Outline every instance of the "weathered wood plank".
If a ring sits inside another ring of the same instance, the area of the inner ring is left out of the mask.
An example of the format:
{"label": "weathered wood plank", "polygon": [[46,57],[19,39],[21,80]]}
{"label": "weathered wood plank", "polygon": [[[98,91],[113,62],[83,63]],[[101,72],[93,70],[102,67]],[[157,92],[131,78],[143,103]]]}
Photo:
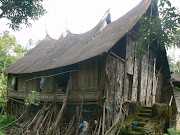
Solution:
{"label": "weathered wood plank", "polygon": [[138,86],[138,82],[139,84],[138,80],[140,67],[139,68],[140,64],[140,60],[137,58],[135,58],[134,70],[133,79],[132,94],[132,99],[130,100],[135,101],[137,101],[138,95],[138,89],[139,91]]}
{"label": "weathered wood plank", "polygon": [[119,107],[120,102],[118,101],[122,101],[120,99],[122,96],[124,76],[124,62],[117,58],[113,57],[109,55],[107,56],[106,65],[106,88],[108,92],[108,103],[111,110],[110,116],[110,120],[114,121],[113,122],[120,118],[119,114],[118,116],[120,108]]}
{"label": "weathered wood plank", "polygon": [[140,102],[144,104],[145,104],[146,96],[147,85],[148,71],[148,61],[149,57],[148,52],[144,52],[146,53],[142,56],[141,65],[141,79],[140,94]]}
{"label": "weathered wood plank", "polygon": [[133,38],[128,35],[127,37],[126,50],[126,60],[127,58],[126,65],[126,72],[131,75],[133,75],[134,65],[135,50],[135,42]]}
{"label": "weathered wood plank", "polygon": [[[96,90],[88,92],[89,91],[83,92],[78,92],[72,91],[69,96],[69,101],[75,101],[75,102],[84,100],[85,101],[96,101],[102,97],[102,89],[98,89],[100,90]],[[43,101],[54,101],[55,98],[57,102],[62,102],[65,96],[65,94],[48,94],[40,93],[40,100]],[[28,93],[24,92],[14,91],[8,91],[8,96],[12,98],[21,99],[25,99],[27,97]]]}
{"label": "weathered wood plank", "polygon": [[152,104],[152,93],[153,79],[153,60],[154,62],[153,56],[151,53],[149,56],[148,72],[147,84],[146,97],[146,104],[147,106],[151,106]]}

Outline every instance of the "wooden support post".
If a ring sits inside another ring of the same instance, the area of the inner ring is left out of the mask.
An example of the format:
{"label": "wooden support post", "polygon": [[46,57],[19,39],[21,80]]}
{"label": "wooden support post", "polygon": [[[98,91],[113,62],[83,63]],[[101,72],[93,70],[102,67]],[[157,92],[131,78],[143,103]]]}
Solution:
{"label": "wooden support post", "polygon": [[68,95],[69,97],[70,85],[70,80],[68,83],[66,94],[65,100],[64,98],[63,103],[59,113],[57,117],[56,121],[54,125],[53,135],[55,135],[60,122],[62,120],[63,116],[64,113],[67,105]]}
{"label": "wooden support post", "polygon": [[49,131],[47,134],[48,135],[55,135],[57,130],[59,126],[59,124],[61,121],[63,117],[63,115],[65,111],[67,104],[67,102],[70,91],[71,77],[70,78],[68,82],[66,94],[65,100],[64,98],[62,106],[59,112],[55,122],[53,126]]}
{"label": "wooden support post", "polygon": [[[105,135],[109,135],[116,126],[117,126],[118,122],[115,122],[109,129],[105,134]],[[104,134],[103,133],[103,135],[104,135]]]}
{"label": "wooden support post", "polygon": [[96,135],[97,130],[99,123],[100,119],[99,117],[94,131],[93,135]]}
{"label": "wooden support post", "polygon": [[[82,100],[81,108],[78,121],[78,125],[79,127],[79,125],[82,120],[82,113],[83,105],[84,101]],[[76,133],[75,135],[78,135],[79,131],[79,129],[77,126]]]}
{"label": "wooden support post", "polygon": [[80,111],[80,106],[78,105],[76,105],[76,118],[79,119]]}
{"label": "wooden support post", "polygon": [[107,107],[106,105],[107,109],[107,125],[109,130],[110,126],[110,121],[109,108],[109,91],[107,89],[107,94],[106,99],[107,97],[106,103]]}
{"label": "wooden support post", "polygon": [[105,131],[105,115],[106,103],[104,102],[103,114],[103,118],[102,129],[102,135],[104,135]]}
{"label": "wooden support post", "polygon": [[98,130],[98,134],[97,135],[101,134],[100,133],[101,126],[102,122],[101,123],[102,119],[101,121],[102,118],[100,117],[99,127]]}
{"label": "wooden support post", "polygon": [[157,84],[156,79],[156,72],[155,74],[156,66],[156,59],[154,59],[154,67],[153,80],[153,99],[152,104],[156,103],[155,102],[156,90],[156,82]]}
{"label": "wooden support post", "polygon": [[68,128],[65,133],[65,135],[69,135],[69,134],[71,131],[73,127],[75,120],[75,115],[74,115],[71,120],[68,126]]}

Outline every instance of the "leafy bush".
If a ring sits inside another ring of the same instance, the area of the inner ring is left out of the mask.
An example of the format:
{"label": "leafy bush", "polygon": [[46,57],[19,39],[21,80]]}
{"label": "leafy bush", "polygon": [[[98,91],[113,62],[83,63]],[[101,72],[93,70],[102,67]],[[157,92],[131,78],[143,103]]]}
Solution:
{"label": "leafy bush", "polygon": [[27,105],[28,106],[32,104],[32,105],[36,105],[36,106],[40,104],[40,99],[39,101],[40,96],[39,92],[35,91],[31,91],[28,95],[25,100],[25,105]]}
{"label": "leafy bush", "polygon": [[4,107],[6,104],[8,100],[7,97],[7,92],[5,91],[6,92],[0,91],[0,107]]}

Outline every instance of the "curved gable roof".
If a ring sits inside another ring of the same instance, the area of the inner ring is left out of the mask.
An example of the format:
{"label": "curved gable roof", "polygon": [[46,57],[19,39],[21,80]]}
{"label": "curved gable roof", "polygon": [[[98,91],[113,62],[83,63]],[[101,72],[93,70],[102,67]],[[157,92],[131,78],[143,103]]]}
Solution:
{"label": "curved gable roof", "polygon": [[85,33],[81,34],[73,34],[68,32],[66,37],[61,36],[57,41],[49,37],[43,40],[33,49],[29,53],[6,69],[2,72],[9,73],[13,73],[17,74],[24,73],[29,73],[41,71],[69,65],[94,57],[106,52],[110,49],[129,31],[137,22],[146,11],[148,8],[151,0],[142,0],[138,5],[123,16],[113,22],[109,24],[101,31],[100,30],[102,26],[103,21],[101,21],[91,30]]}

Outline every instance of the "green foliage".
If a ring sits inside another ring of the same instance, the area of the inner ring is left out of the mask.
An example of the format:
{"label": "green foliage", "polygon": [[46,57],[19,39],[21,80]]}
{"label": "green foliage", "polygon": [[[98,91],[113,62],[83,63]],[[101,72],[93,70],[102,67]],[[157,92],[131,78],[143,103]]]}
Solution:
{"label": "green foliage", "polygon": [[173,71],[174,65],[174,63],[172,57],[168,55],[168,57],[167,55],[169,65],[170,71]]}
{"label": "green foliage", "polygon": [[[11,122],[15,121],[15,118],[10,116],[4,115],[3,114],[0,118],[0,128],[9,124],[9,123],[13,123]],[[14,122],[13,124],[7,127],[7,128],[12,126],[16,124]]]}
{"label": "green foliage", "polygon": [[176,62],[172,60],[174,59],[170,57],[170,56],[167,57],[168,59],[170,70],[172,72],[174,72],[172,73],[180,77],[180,61],[176,61]]}
{"label": "green foliage", "polygon": [[0,96],[0,107],[1,107],[5,106],[8,100],[6,94],[5,94],[1,92],[2,94]]}
{"label": "green foliage", "polygon": [[[159,3],[158,7],[159,11],[158,13],[151,13],[150,15],[142,17],[139,22],[141,25],[140,31],[141,35],[141,36],[137,42],[137,46],[136,51],[137,56],[140,56],[146,50],[148,50],[150,45],[153,44],[157,44],[158,47],[165,46],[170,46],[171,44],[174,40],[174,34],[176,33],[180,23],[180,16],[179,11],[177,11],[175,7],[171,7],[171,4],[169,0],[152,0],[151,7],[159,1]],[[155,11],[150,11],[153,12]],[[158,15],[159,12],[159,16]]]}
{"label": "green foliage", "polygon": [[8,25],[14,30],[19,30],[20,28],[20,24],[24,24],[29,27],[30,25],[31,27],[31,23],[29,23],[29,20],[37,20],[42,16],[44,15],[46,11],[45,10],[42,5],[42,1],[44,0],[1,0],[0,3],[0,18],[5,18],[9,20],[11,22]]}
{"label": "green foliage", "polygon": [[[23,50],[25,50],[21,45],[17,44],[16,39],[15,37],[9,34],[10,33],[6,31],[2,33],[0,33],[0,71],[4,70],[6,68],[13,63],[23,56],[25,51]],[[7,80],[7,75],[3,73],[1,73],[0,76],[0,107],[2,107],[6,104],[7,100],[6,94]]]}
{"label": "green foliage", "polygon": [[[15,62],[19,59],[24,55],[25,50],[21,45],[17,44],[16,39],[15,37],[9,34],[10,33],[6,31],[2,33],[0,33],[0,71],[4,70],[6,68],[10,65]],[[2,73],[0,76],[0,91],[2,91],[6,90],[7,82],[7,75],[6,75]]]}
{"label": "green foliage", "polygon": [[28,95],[25,100],[25,105],[28,105],[26,106],[33,104],[31,105],[36,105],[36,106],[40,104],[40,96],[39,92],[33,91],[31,91]]}
{"label": "green foliage", "polygon": [[1,131],[0,131],[0,135],[6,135]]}
{"label": "green foliage", "polygon": [[171,128],[167,129],[169,135],[178,135],[179,134],[174,128]]}
{"label": "green foliage", "polygon": [[179,90],[180,92],[180,88],[176,86],[174,88],[175,90]]}
{"label": "green foliage", "polygon": [[180,48],[180,29],[178,29],[176,33],[174,35],[174,44],[172,45],[178,46],[176,47]]}

